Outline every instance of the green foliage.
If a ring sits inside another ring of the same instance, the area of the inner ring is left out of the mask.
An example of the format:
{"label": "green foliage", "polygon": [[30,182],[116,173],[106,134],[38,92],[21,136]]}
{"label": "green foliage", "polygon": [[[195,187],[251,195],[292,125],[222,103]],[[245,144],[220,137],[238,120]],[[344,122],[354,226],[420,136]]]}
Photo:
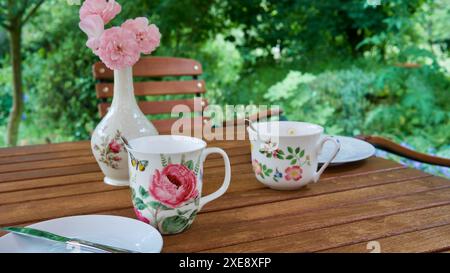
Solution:
{"label": "green foliage", "polygon": [[431,147],[440,147],[450,143],[450,112],[448,112],[450,83],[450,79],[439,71],[426,67],[418,69],[410,69],[386,67],[364,70],[354,67],[350,69],[326,72],[315,75],[293,71],[288,74],[285,79],[270,88],[265,97],[274,103],[280,102],[289,119],[307,121],[321,124],[325,126],[330,134],[354,135],[361,134],[376,134],[391,137],[401,142],[408,140],[419,150],[426,152]]}
{"label": "green foliage", "polygon": [[12,86],[10,83],[12,78],[11,71],[10,67],[8,67],[0,70],[0,86],[4,87],[0,89],[0,126],[6,126],[10,109],[12,104],[12,96],[11,98],[12,90]]}

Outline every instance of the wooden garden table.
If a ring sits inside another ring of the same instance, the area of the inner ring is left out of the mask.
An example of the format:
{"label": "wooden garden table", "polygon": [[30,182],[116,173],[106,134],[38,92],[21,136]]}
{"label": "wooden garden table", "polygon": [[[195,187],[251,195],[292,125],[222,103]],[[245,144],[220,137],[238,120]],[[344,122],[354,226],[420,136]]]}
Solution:
{"label": "wooden garden table", "polygon": [[[321,181],[298,191],[281,192],[267,189],[255,179],[251,165],[249,143],[245,141],[216,141],[208,144],[226,149],[232,164],[232,182],[227,194],[205,206],[189,230],[181,234],[164,237],[164,252],[370,252],[367,248],[369,241],[378,241],[382,252],[444,252],[450,250],[450,181],[408,168],[391,161],[374,157],[360,163],[329,168],[322,177]],[[44,220],[66,216],[86,214],[107,214],[134,217],[129,189],[109,186],[102,183],[102,175],[91,153],[89,141],[0,149],[0,226],[25,225]],[[222,159],[213,157],[205,163],[204,189],[205,194],[212,192],[221,184],[223,177]]]}

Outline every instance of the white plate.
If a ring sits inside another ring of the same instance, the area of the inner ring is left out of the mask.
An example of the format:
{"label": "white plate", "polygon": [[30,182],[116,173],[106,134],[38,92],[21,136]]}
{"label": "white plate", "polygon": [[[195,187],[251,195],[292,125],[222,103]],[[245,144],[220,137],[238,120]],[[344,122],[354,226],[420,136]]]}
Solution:
{"label": "white plate", "polygon": [[[67,237],[72,237],[140,252],[149,253],[156,253],[161,251],[163,245],[163,241],[159,232],[151,226],[140,221],[134,219],[116,216],[102,215],[85,215],[60,218],[37,223],[29,226],[30,227],[47,231]],[[0,253],[68,253],[77,251],[66,246],[60,243],[13,234],[8,234],[0,238]]]}
{"label": "white plate", "polygon": [[[331,165],[337,165],[347,163],[354,162],[366,159],[374,155],[375,154],[375,150],[374,146],[367,142],[354,138],[350,137],[338,136],[330,136],[335,139],[341,144],[341,148],[334,160],[331,163]],[[333,149],[333,144],[330,142],[325,142],[322,152],[318,158],[319,165],[325,163],[330,157],[330,155]]]}

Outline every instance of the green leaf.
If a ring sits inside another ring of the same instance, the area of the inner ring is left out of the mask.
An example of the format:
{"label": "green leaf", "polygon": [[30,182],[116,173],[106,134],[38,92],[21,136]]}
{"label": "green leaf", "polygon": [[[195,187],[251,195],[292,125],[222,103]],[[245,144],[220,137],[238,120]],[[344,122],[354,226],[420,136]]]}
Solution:
{"label": "green leaf", "polygon": [[189,220],[192,221],[194,219],[198,212],[197,210],[194,210],[189,217]]}
{"label": "green leaf", "polygon": [[147,208],[147,206],[143,201],[143,200],[139,198],[135,198],[134,200],[134,204],[137,209],[139,210],[143,210]]}
{"label": "green leaf", "polygon": [[296,164],[297,160],[298,159],[294,159],[289,163],[292,165]]}
{"label": "green leaf", "polygon": [[287,149],[289,153],[293,153],[293,148],[292,147],[288,147]]}
{"label": "green leaf", "polygon": [[190,211],[191,210],[184,210],[184,211],[177,209],[177,214],[180,215],[184,215]]}
{"label": "green leaf", "polygon": [[288,160],[291,160],[295,157],[293,155],[289,155],[285,158]]}
{"label": "green leaf", "polygon": [[133,201],[136,197],[136,192],[134,188],[131,188],[131,193],[132,199]]}
{"label": "green leaf", "polygon": [[166,167],[168,164],[166,157],[162,154],[160,154],[161,162],[163,167]]}
{"label": "green leaf", "polygon": [[300,153],[300,157],[303,157],[305,153],[305,150],[302,150]]}
{"label": "green leaf", "polygon": [[194,162],[191,160],[190,160],[186,162],[185,163],[184,165],[191,170],[195,169],[194,168]]}
{"label": "green leaf", "polygon": [[278,150],[278,154],[282,155],[286,155],[285,154],[283,150]]}
{"label": "green leaf", "polygon": [[139,191],[140,195],[144,198],[148,198],[149,196],[149,194],[147,190],[146,190],[141,186],[139,186]]}
{"label": "green leaf", "polygon": [[300,147],[297,147],[295,150],[295,154],[299,154],[300,150]]}
{"label": "green leaf", "polygon": [[164,219],[161,225],[161,226],[163,233],[167,234],[171,234],[178,233],[182,231],[188,226],[189,220],[189,219],[183,216],[172,216]]}
{"label": "green leaf", "polygon": [[152,201],[147,203],[148,206],[151,207],[156,210],[157,209],[168,210],[172,209],[164,205],[159,202],[155,201]]}
{"label": "green leaf", "polygon": [[195,175],[198,175],[200,167],[200,163],[201,157],[200,155],[195,165],[194,171]]}
{"label": "green leaf", "polygon": [[279,159],[283,159],[283,155],[279,154],[277,154],[277,158]]}

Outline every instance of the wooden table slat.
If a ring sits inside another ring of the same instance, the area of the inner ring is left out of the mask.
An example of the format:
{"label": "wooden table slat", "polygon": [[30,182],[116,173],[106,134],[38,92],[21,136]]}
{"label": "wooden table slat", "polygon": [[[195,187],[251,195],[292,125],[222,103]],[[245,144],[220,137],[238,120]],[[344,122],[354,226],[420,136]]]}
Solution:
{"label": "wooden table slat", "polygon": [[[450,223],[445,225],[402,234],[384,238],[378,239],[375,241],[379,244],[381,253],[400,253],[405,252],[409,253],[432,252],[437,252],[448,249],[450,245]],[[367,249],[367,242],[360,243],[328,250],[324,252],[346,252],[344,253],[360,252],[364,249]]]}

